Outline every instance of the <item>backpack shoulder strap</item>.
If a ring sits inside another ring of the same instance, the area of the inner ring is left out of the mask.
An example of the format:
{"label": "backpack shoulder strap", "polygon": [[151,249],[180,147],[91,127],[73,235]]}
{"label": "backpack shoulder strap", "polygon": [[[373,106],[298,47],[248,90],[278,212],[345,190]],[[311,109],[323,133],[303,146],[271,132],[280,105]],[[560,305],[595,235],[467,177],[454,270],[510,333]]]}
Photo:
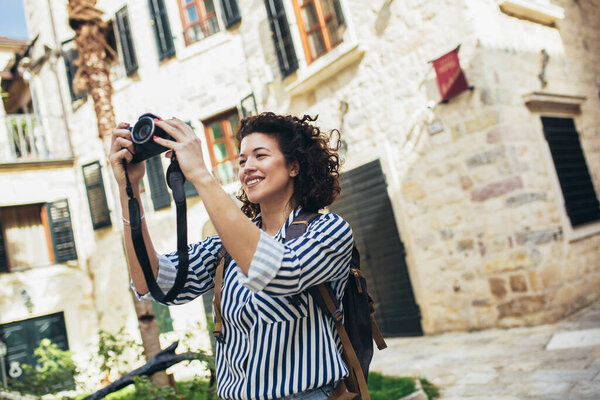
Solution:
{"label": "backpack shoulder strap", "polygon": [[323,214],[301,210],[299,214],[294,218],[294,220],[286,230],[286,236],[284,241],[286,242],[290,240],[295,239],[303,235],[306,231],[311,222]]}
{"label": "backpack shoulder strap", "polygon": [[221,312],[221,292],[224,273],[225,269],[231,260],[231,256],[227,252],[223,246],[219,251],[219,257],[217,261],[218,265],[215,274],[213,306],[214,312],[214,325],[213,335],[218,342],[224,343],[224,336]]}
{"label": "backpack shoulder strap", "polygon": [[348,385],[350,390],[360,393],[361,400],[370,400],[365,376],[353,346],[343,323],[343,314],[339,308],[339,304],[334,297],[330,288],[327,284],[322,283],[309,290],[318,303],[322,302],[328,312],[334,319],[337,332],[341,340],[343,348],[343,355],[349,370]]}

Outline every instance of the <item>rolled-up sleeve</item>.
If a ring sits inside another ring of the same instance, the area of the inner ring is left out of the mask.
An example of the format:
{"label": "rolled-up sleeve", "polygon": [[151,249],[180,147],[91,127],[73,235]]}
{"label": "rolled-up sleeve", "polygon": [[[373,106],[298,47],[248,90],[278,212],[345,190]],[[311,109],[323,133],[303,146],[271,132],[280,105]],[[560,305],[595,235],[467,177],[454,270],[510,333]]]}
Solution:
{"label": "rolled-up sleeve", "polygon": [[281,265],[283,258],[285,249],[284,245],[271,237],[261,230],[261,235],[254,255],[247,276],[242,273],[239,274],[240,283],[254,292],[258,292],[264,289],[267,285],[276,275]]}
{"label": "rolled-up sleeve", "polygon": [[299,293],[305,290],[309,287],[323,282],[346,278],[348,274],[353,242],[353,236],[352,231],[348,223],[336,214],[330,213],[324,215],[312,222],[305,233],[298,238],[282,243],[272,238],[261,231],[261,237],[251,264],[247,278],[240,270],[238,276],[241,283],[249,289],[255,292],[263,291],[271,295],[289,295]]}
{"label": "rolled-up sleeve", "polygon": [[[214,275],[218,257],[217,255],[222,246],[219,236],[212,236],[203,241],[189,246],[188,248],[189,266],[185,284],[180,293],[176,296],[174,300],[165,304],[169,305],[182,304],[193,300],[214,286]],[[169,254],[158,254],[158,270],[157,283],[160,289],[165,293],[169,291],[174,285],[179,265],[179,259],[177,251]],[[132,282],[131,286],[136,296],[140,300],[154,300],[151,294],[147,293],[143,295],[139,295]]]}

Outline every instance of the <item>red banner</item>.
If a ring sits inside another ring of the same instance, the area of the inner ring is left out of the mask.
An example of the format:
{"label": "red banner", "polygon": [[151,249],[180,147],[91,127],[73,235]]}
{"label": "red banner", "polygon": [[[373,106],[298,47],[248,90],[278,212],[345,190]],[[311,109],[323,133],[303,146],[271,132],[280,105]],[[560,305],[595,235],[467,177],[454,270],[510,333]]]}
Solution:
{"label": "red banner", "polygon": [[461,93],[469,88],[466,78],[460,66],[458,55],[459,47],[435,60],[432,62],[436,72],[438,87],[443,101],[447,101],[452,98]]}

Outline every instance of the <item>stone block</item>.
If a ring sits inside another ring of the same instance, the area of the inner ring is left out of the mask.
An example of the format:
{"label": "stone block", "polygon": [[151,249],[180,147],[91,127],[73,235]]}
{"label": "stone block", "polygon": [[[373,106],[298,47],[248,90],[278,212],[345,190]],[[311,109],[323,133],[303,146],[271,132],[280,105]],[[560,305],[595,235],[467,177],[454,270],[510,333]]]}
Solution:
{"label": "stone block", "polygon": [[464,122],[464,127],[467,134],[475,132],[484,130],[498,123],[498,114],[494,111],[488,111],[477,116]]}
{"label": "stone block", "polygon": [[523,182],[521,176],[514,176],[502,180],[491,183],[475,188],[471,193],[471,197],[472,201],[480,202],[495,197],[497,197],[515,190],[523,188]]}
{"label": "stone block", "polygon": [[519,293],[526,292],[527,290],[527,285],[525,276],[521,274],[517,275],[511,275],[509,279],[510,283],[511,290],[514,292]]}
{"label": "stone block", "polygon": [[403,196],[404,196],[406,200],[417,200],[422,198],[425,197],[425,192],[422,186],[418,183],[410,183],[403,185],[402,190]]}
{"label": "stone block", "polygon": [[493,163],[500,159],[504,159],[506,155],[505,146],[500,146],[493,149],[471,155],[465,160],[467,167],[471,168]]}
{"label": "stone block", "polygon": [[491,273],[505,271],[510,271],[515,270],[521,268],[526,268],[530,267],[534,265],[534,260],[530,256],[528,252],[520,250],[516,250],[506,255],[501,255],[496,257],[485,265],[486,271]]}
{"label": "stone block", "polygon": [[497,306],[500,319],[509,316],[521,316],[537,312],[542,310],[547,302],[544,294],[538,294],[536,295],[527,295],[516,297]]}
{"label": "stone block", "polygon": [[543,285],[537,272],[537,271],[533,270],[528,272],[528,275],[530,287],[532,291],[539,291],[543,290]]}
{"label": "stone block", "polygon": [[506,295],[508,293],[505,280],[502,278],[497,277],[493,277],[488,279],[489,284],[491,293],[497,298],[499,299],[503,299]]}
{"label": "stone block", "polygon": [[520,245],[526,244],[526,243],[538,245],[550,242],[556,237],[556,228],[545,228],[545,229],[529,231],[524,231],[516,232],[516,243]]}
{"label": "stone block", "polygon": [[491,305],[492,303],[490,299],[486,298],[482,298],[480,299],[476,299],[472,301],[472,305],[475,307],[486,307]]}
{"label": "stone block", "polygon": [[523,193],[508,197],[506,200],[506,205],[509,207],[517,207],[521,205],[537,201],[546,201],[547,198],[546,193],[538,192],[530,192],[528,193]]}
{"label": "stone block", "polygon": [[464,240],[459,240],[457,243],[457,251],[461,252],[463,251],[472,250],[474,246],[474,241],[471,239],[462,239]]}
{"label": "stone block", "polygon": [[452,229],[448,228],[444,229],[443,228],[440,232],[440,235],[442,239],[443,240],[449,240],[453,238],[454,234]]}
{"label": "stone block", "polygon": [[463,190],[467,190],[471,188],[473,186],[473,182],[471,178],[468,176],[461,175],[460,178],[461,187]]}

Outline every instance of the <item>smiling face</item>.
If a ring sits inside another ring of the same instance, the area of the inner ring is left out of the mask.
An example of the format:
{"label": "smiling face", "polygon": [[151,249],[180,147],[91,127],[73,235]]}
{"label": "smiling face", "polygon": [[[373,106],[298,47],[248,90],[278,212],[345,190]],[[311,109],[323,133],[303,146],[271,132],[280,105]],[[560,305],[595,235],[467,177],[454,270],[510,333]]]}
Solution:
{"label": "smiling face", "polygon": [[294,193],[294,178],[298,172],[297,163],[288,164],[280,148],[276,136],[257,132],[248,135],[243,138],[240,145],[239,166],[238,177],[249,201],[260,204],[262,210],[266,206],[286,206]]}

